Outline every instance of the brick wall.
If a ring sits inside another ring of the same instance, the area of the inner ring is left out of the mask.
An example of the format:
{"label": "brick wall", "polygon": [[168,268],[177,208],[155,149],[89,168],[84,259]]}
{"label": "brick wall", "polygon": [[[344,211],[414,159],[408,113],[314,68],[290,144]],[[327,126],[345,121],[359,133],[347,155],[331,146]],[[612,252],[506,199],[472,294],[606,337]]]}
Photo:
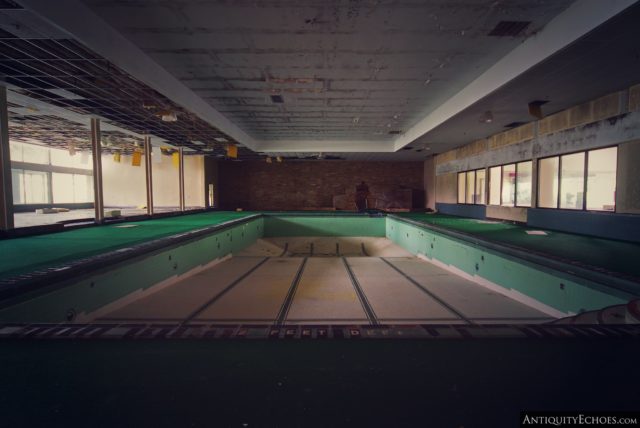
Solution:
{"label": "brick wall", "polygon": [[382,208],[408,208],[406,199],[411,189],[423,189],[423,162],[363,162],[341,161],[294,161],[269,164],[263,161],[237,162],[225,161],[219,163],[220,203],[221,209],[270,210],[294,210],[328,208],[333,206],[335,196],[348,195],[338,199],[339,203],[348,205],[339,208],[354,209],[353,197],[356,185],[364,180],[369,186],[371,195]]}

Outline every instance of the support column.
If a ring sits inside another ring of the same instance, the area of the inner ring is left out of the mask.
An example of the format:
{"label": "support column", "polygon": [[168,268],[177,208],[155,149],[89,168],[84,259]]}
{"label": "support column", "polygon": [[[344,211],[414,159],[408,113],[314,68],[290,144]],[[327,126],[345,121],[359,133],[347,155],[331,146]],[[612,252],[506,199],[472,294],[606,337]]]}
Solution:
{"label": "support column", "polygon": [[180,207],[180,211],[185,211],[185,202],[184,179],[184,154],[183,147],[179,147],[179,189]]}
{"label": "support column", "polygon": [[104,205],[103,188],[101,143],[100,120],[96,118],[91,118],[91,142],[92,148],[93,170],[94,196],[95,218],[96,223],[104,223]]}
{"label": "support column", "polygon": [[0,230],[6,231],[14,228],[13,205],[11,166],[9,137],[7,96],[6,87],[0,85]]}
{"label": "support column", "polygon": [[152,153],[151,140],[150,136],[145,136],[144,139],[145,166],[146,180],[146,190],[147,212],[149,216],[153,216],[153,196],[152,173]]}

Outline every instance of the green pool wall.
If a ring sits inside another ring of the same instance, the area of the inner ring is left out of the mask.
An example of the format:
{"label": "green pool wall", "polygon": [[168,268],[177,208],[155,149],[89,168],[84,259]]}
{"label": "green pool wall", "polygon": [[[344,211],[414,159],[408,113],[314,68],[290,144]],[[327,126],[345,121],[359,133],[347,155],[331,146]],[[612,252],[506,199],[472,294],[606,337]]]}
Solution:
{"label": "green pool wall", "polygon": [[385,237],[385,217],[364,217],[348,216],[344,217],[334,216],[303,216],[299,217],[285,216],[265,216],[265,237],[311,236],[334,236],[338,237],[351,236]]}
{"label": "green pool wall", "polygon": [[387,217],[386,234],[387,238],[416,255],[421,254],[430,260],[434,260],[455,268],[471,276],[483,279],[508,290],[514,290],[564,313],[575,313],[602,308],[611,305],[625,303],[634,296],[629,293],[602,285],[589,280],[558,271],[497,252],[477,244],[460,240],[425,227],[421,227]]}
{"label": "green pool wall", "polygon": [[197,267],[239,251],[252,244],[264,234],[264,218],[257,218],[184,244],[154,253],[141,256],[124,263],[106,268],[100,272],[95,272],[78,280],[64,284],[59,284],[56,289],[48,292],[40,292],[36,297],[22,296],[22,301],[0,310],[0,320],[11,322],[35,322],[54,323],[65,322],[67,313],[71,309],[77,314],[87,314],[139,290],[143,291],[156,284],[172,277],[182,275]]}

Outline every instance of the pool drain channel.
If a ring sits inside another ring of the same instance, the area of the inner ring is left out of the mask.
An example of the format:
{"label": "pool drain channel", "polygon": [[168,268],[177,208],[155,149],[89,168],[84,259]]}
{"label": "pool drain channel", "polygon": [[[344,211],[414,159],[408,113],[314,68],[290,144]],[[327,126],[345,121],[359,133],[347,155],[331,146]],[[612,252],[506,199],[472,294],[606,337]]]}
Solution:
{"label": "pool drain channel", "polygon": [[348,263],[346,257],[341,257],[350,279],[358,297],[363,308],[365,312],[370,324],[375,326],[379,324],[377,317],[367,298],[358,281],[356,277]]}
{"label": "pool drain channel", "polygon": [[464,321],[469,324],[476,324],[469,319],[460,312],[451,306],[442,299],[437,296],[428,290],[407,274],[403,271],[394,265],[383,257],[380,257],[380,259],[396,271],[415,286],[425,293],[448,310],[458,317]]}
{"label": "pool drain channel", "polygon": [[254,272],[264,264],[271,258],[269,257],[265,257],[258,263],[239,277],[232,282],[219,293],[209,300],[181,322],[180,326],[184,325],[192,320],[207,308],[217,301],[234,287]]}
{"label": "pool drain channel", "polygon": [[285,322],[289,311],[291,307],[301,278],[306,264],[308,259],[309,258],[305,257],[302,262],[292,282],[286,297],[279,311],[276,321],[276,326],[282,326]]}

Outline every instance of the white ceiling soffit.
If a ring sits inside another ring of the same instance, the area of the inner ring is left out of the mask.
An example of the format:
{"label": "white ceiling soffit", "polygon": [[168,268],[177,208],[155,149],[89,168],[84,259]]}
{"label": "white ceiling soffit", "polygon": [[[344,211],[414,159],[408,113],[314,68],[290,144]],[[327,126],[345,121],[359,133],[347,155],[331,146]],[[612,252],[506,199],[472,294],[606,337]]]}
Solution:
{"label": "white ceiling soffit", "polygon": [[394,149],[398,150],[419,138],[478,101],[482,99],[536,65],[569,45],[622,11],[637,2],[637,0],[579,0],[551,21],[547,25],[541,32],[529,38],[521,45],[505,56],[474,81],[441,105],[419,122],[396,139],[394,143]]}
{"label": "white ceiling soffit", "polygon": [[74,0],[18,0],[24,7],[40,15],[125,71],[200,117],[204,120],[253,150],[275,152],[317,152],[321,151],[342,152],[392,152],[398,150],[437,127],[515,78],[569,45],[587,33],[636,2],[638,0],[578,0],[548,23],[541,31],[523,42],[459,92],[444,102],[393,141],[370,141],[280,140],[255,140],[167,71],[80,1]]}
{"label": "white ceiling soffit", "polygon": [[252,149],[256,146],[256,142],[242,130],[213,108],[159,65],[82,3],[76,0],[19,0],[20,4],[25,8],[40,15],[51,23],[134,77],[190,111],[221,131]]}

